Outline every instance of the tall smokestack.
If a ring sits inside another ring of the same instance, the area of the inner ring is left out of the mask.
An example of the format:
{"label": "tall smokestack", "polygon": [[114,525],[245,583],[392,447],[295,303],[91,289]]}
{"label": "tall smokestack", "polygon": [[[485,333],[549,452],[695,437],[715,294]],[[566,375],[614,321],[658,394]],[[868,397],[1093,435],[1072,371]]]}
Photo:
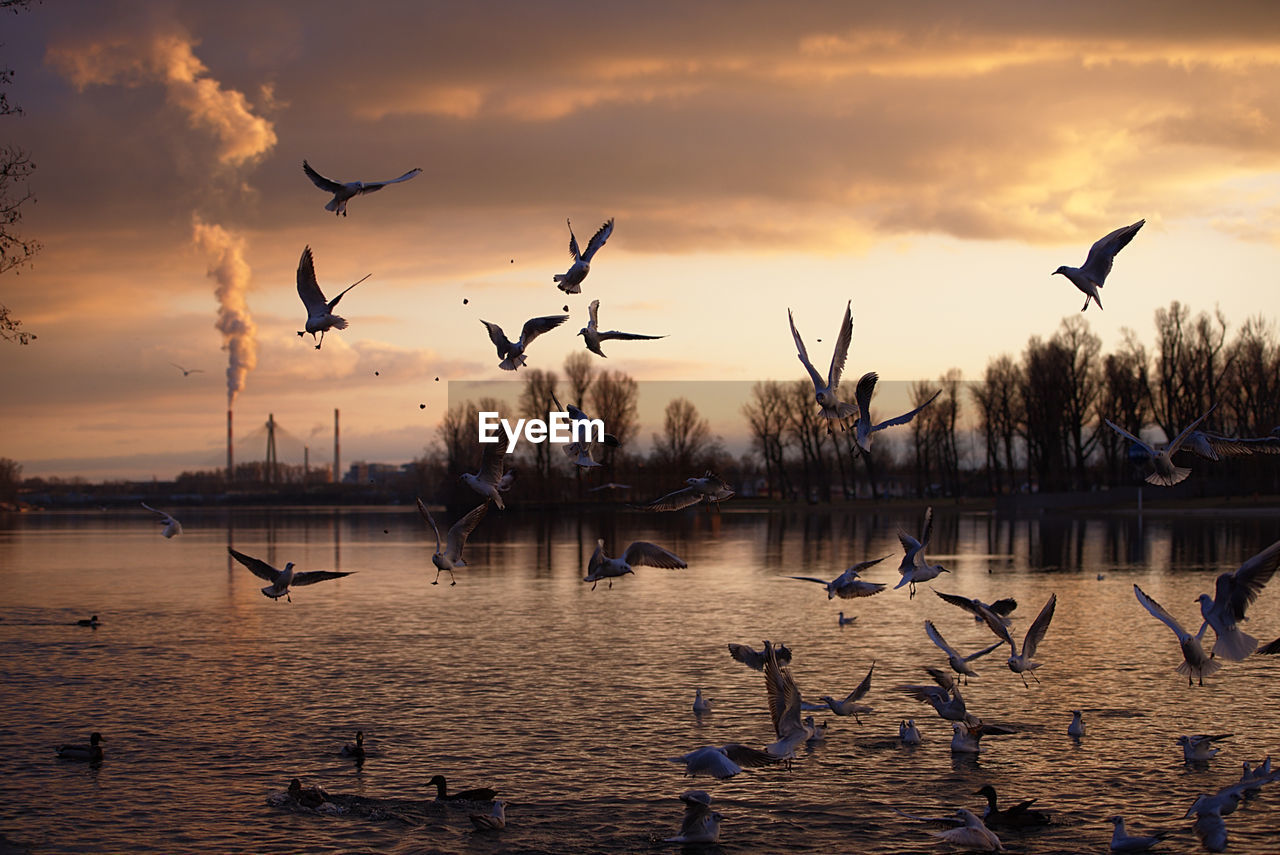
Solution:
{"label": "tall smokestack", "polygon": [[227,471],[226,478],[228,482],[232,481],[234,477],[233,460],[233,443],[232,420],[232,411],[229,407],[227,411]]}
{"label": "tall smokestack", "polygon": [[340,483],[341,479],[340,472],[340,454],[339,431],[339,410],[335,407],[334,414],[334,443],[333,466],[333,483]]}

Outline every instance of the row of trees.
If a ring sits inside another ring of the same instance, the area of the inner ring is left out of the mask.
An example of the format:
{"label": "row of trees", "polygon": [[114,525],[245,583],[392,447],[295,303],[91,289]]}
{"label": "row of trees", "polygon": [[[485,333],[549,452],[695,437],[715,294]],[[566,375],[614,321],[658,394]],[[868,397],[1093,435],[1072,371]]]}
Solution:
{"label": "row of trees", "polygon": [[[22,237],[18,232],[23,206],[35,198],[25,183],[36,167],[27,152],[14,144],[0,144],[0,275],[27,264],[40,249],[40,244],[35,240]],[[7,306],[0,302],[0,339],[25,345],[36,339],[35,335],[22,328],[22,322],[12,316]],[[0,118],[10,119],[23,113],[21,108],[8,102],[6,87],[13,80],[14,71],[11,67],[0,68]],[[0,0],[0,11],[16,12],[29,8],[31,0]]]}

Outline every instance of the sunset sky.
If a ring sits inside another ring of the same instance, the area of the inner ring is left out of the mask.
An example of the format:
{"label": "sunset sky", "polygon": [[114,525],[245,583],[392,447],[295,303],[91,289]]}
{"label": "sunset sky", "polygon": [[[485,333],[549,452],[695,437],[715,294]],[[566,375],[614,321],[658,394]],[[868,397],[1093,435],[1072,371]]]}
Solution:
{"label": "sunset sky", "polygon": [[[1280,316],[1280,13],[1272,3],[624,3],[48,2],[0,19],[3,64],[17,72],[7,94],[26,114],[0,119],[0,141],[27,148],[38,166],[19,232],[44,244],[32,267],[0,276],[0,300],[39,340],[26,347],[0,342],[0,455],[22,462],[26,476],[164,477],[223,464],[229,363],[215,290],[225,289],[223,327],[239,320],[236,430],[246,435],[271,414],[295,436],[313,441],[313,463],[329,462],[333,407],[342,408],[344,461],[406,462],[432,441],[451,380],[508,379],[478,319],[498,322],[514,338],[525,319],[570,307],[571,321],[530,346],[529,366],[556,370],[581,343],[588,301],[601,299],[601,326],[670,337],[608,344],[599,365],[651,381],[803,378],[785,318],[788,306],[823,371],[846,300],[853,300],[854,334],[845,377],[876,369],[885,380],[934,378],[953,367],[976,380],[992,356],[1021,353],[1030,335],[1049,336],[1084,298],[1055,268],[1082,263],[1092,241],[1115,228],[1146,218],[1087,317],[1109,351],[1129,326],[1150,345],[1155,310],[1179,299],[1196,311],[1220,308],[1235,328],[1251,315]],[[305,321],[294,272],[307,244],[327,295],[371,273],[339,306],[351,327],[328,335],[320,352],[295,334]],[[418,178],[351,201],[348,218],[334,217],[300,168],[303,158],[332,178],[382,180],[421,166]],[[568,267],[566,217],[583,244],[607,217],[617,224],[578,296],[564,297],[550,278]],[[170,362],[204,370],[185,378]]]}

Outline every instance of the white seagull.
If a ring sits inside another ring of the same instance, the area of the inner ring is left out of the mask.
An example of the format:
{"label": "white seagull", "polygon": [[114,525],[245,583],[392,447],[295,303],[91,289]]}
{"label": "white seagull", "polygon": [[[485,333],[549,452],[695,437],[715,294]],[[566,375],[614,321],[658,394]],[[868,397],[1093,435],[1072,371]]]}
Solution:
{"label": "white seagull", "polygon": [[1086,301],[1081,311],[1086,310],[1091,299],[1102,309],[1099,292],[1112,268],[1114,256],[1131,241],[1138,231],[1145,224],[1145,219],[1131,225],[1119,228],[1100,239],[1093,244],[1082,267],[1076,268],[1063,265],[1057,268],[1052,275],[1063,274],[1082,292],[1086,294]]}
{"label": "white seagull", "polygon": [[791,663],[792,657],[791,650],[784,645],[778,645],[775,649],[769,640],[764,640],[763,650],[758,652],[747,645],[736,643],[728,643],[727,647],[731,657],[757,671],[763,671],[764,665],[771,649],[779,662],[784,665]]}
{"label": "white seagull", "polygon": [[701,477],[691,477],[686,480],[686,487],[667,494],[644,505],[632,506],[637,509],[656,512],[681,510],[700,503],[713,506],[732,497],[735,493],[723,479],[708,471]]}
{"label": "white seagull", "polygon": [[161,533],[166,538],[170,538],[182,533],[182,527],[179,521],[167,513],[154,508],[144,502],[140,502],[143,508],[156,514],[159,518],[158,522],[164,527]]}
{"label": "white seagull", "polygon": [[1175,465],[1172,460],[1173,455],[1178,452],[1189,436],[1208,415],[1217,407],[1215,403],[1210,409],[1190,424],[1173,440],[1158,450],[1138,437],[1104,418],[1105,423],[1116,432],[1131,441],[1146,458],[1146,464],[1151,470],[1143,479],[1148,483],[1160,486],[1173,486],[1185,480],[1191,473],[1190,468]]}
{"label": "white seagull", "polygon": [[634,573],[632,566],[649,566],[670,569],[683,569],[687,567],[686,562],[667,550],[652,543],[641,541],[632,542],[619,558],[609,558],[604,552],[604,540],[600,539],[588,565],[588,572],[583,581],[592,583],[592,591],[600,579],[609,579],[609,587],[613,586],[611,579]]}
{"label": "white seagull", "polygon": [[1205,763],[1215,757],[1221,751],[1213,743],[1232,737],[1234,734],[1213,734],[1179,735],[1176,740],[1182,749],[1185,762],[1192,762]]}
{"label": "white seagull", "polygon": [[1177,637],[1184,660],[1177,668],[1177,672],[1187,677],[1190,687],[1194,676],[1202,687],[1204,676],[1211,675],[1222,667],[1220,663],[1206,655],[1202,646],[1202,639],[1208,624],[1204,623],[1195,635],[1190,634],[1168,611],[1143,591],[1138,585],[1133,584],[1134,592],[1139,603],[1152,615],[1172,629]]}
{"label": "white seagull", "polygon": [[1067,729],[1068,736],[1078,740],[1085,736],[1085,727],[1082,717],[1082,710],[1072,710],[1073,718]]}
{"label": "white seagull", "polygon": [[977,622],[982,623],[985,619],[979,607],[984,608],[998,616],[1007,626],[1010,622],[1009,614],[1017,608],[1017,601],[1012,598],[1003,598],[988,604],[976,598],[970,598],[946,593],[934,590],[934,592],[938,597],[951,604],[963,609],[971,614]]}
{"label": "white seagull", "polygon": [[967,655],[961,654],[950,645],[941,634],[931,620],[924,620],[927,635],[933,643],[947,655],[949,665],[955,673],[964,677],[966,684],[968,676],[978,676],[969,663],[992,652],[1003,644],[1004,640],[998,640],[993,644],[974,653]]}
{"label": "white seagull", "polygon": [[949,674],[938,669],[928,668],[926,670],[938,685],[898,685],[895,690],[905,692],[921,703],[929,703],[941,718],[956,722],[967,721],[974,718],[968,714],[965,702],[961,694],[959,686]]}
{"label": "white seagull", "polygon": [[857,411],[855,404],[839,401],[838,388],[851,340],[852,326],[851,301],[849,301],[834,348],[828,374],[825,379],[818,373],[809,359],[804,343],[795,326],[791,311],[787,309],[790,326],[798,353],[798,357],[811,377],[815,391],[815,398],[821,409],[821,418],[840,421],[855,415]]}
{"label": "white seagull", "polygon": [[602,332],[598,330],[598,309],[600,301],[596,299],[591,302],[588,307],[589,315],[588,325],[580,330],[578,334],[583,336],[587,349],[600,356],[607,358],[603,352],[600,345],[602,341],[615,340],[654,340],[666,337],[629,333],[612,330]]}
{"label": "white seagull", "polygon": [[695,689],[695,698],[692,704],[692,709],[695,714],[702,714],[710,711],[712,707],[713,699],[708,699],[703,697],[701,688]]}
{"label": "white seagull", "polygon": [[855,426],[855,436],[858,447],[864,452],[869,452],[874,433],[890,427],[908,424],[919,413],[936,399],[942,390],[938,390],[930,398],[917,408],[896,417],[877,423],[872,422],[870,404],[879,375],[873,371],[865,374],[860,378],[855,388],[855,400],[857,404],[858,414]]}
{"label": "white seagull", "polygon": [[913,719],[908,719],[900,722],[899,737],[900,741],[905,745],[916,745],[920,744],[922,740],[920,732]]}
{"label": "white seagull", "polygon": [[718,843],[722,814],[710,809],[711,797],[703,790],[688,790],[678,797],[685,805],[685,812],[678,836],[667,838],[663,842],[692,844]]}
{"label": "white seagull", "polygon": [[569,319],[569,314],[537,317],[525,322],[517,342],[509,342],[500,326],[482,319],[481,323],[485,325],[492,343],[496,346],[497,354],[502,360],[499,364],[500,369],[514,371],[526,364],[525,348],[539,336],[559,326]]}
{"label": "white seagull", "polygon": [[874,664],[874,660],[867,674],[861,682],[848,696],[841,700],[835,698],[831,696],[821,696],[821,700],[838,716],[853,716],[860,724],[860,714],[873,711],[872,707],[857,702],[870,691]]}
{"label": "white seagull", "polygon": [[470,820],[477,831],[499,830],[504,829],[506,824],[505,809],[505,804],[504,800],[494,799],[491,814],[482,814],[474,813],[469,815]]}
{"label": "white seagull", "polygon": [[877,559],[860,562],[850,567],[834,579],[830,581],[814,577],[802,576],[792,576],[786,577],[794,580],[807,581],[823,585],[828,595],[829,600],[837,596],[843,599],[850,599],[871,596],[880,592],[887,586],[883,584],[864,581],[860,579],[860,572],[885,560],[889,555]]}
{"label": "white seagull", "polygon": [[476,474],[464,473],[459,478],[480,495],[494,502],[500,510],[506,509],[501,494],[509,489],[515,478],[515,470],[505,471],[506,455],[500,442],[485,443],[479,470]]}
{"label": "white seagull", "polygon": [[303,586],[351,575],[353,571],[306,571],[295,574],[293,562],[288,562],[283,570],[278,570],[262,560],[246,555],[228,547],[229,554],[248,569],[255,575],[271,584],[261,589],[264,595],[277,601],[282,597],[291,602],[289,590],[291,586]]}
{"label": "white seagull", "polygon": [[1053,616],[1056,605],[1056,594],[1052,594],[1026,633],[1020,653],[1008,628],[998,615],[984,609],[984,617],[989,628],[1003,641],[1010,645],[1011,654],[1008,660],[1009,669],[1021,676],[1025,686],[1027,672],[1038,682],[1034,672],[1042,663],[1031,661],[1039,644],[1043,640]]}
{"label": "white seagull", "polygon": [[780,763],[781,759],[765,752],[737,743],[732,743],[721,746],[705,746],[678,757],[669,758],[670,762],[685,764],[685,775],[692,777],[705,775],[723,780],[740,773],[745,768],[757,768]]}
{"label": "white seagull", "polygon": [[960,808],[956,812],[964,822],[963,826],[938,832],[930,832],[933,836],[959,847],[978,851],[997,852],[1006,851],[997,835],[989,829],[977,815],[966,809]]}
{"label": "white seagull", "polygon": [[980,743],[981,738],[986,735],[1008,735],[1016,732],[1003,726],[983,723],[980,719],[969,720],[953,722],[953,736],[950,746],[952,753],[971,754],[977,754],[981,752]]}
{"label": "white seagull", "polygon": [[311,247],[306,246],[301,256],[297,272],[297,291],[308,313],[305,330],[298,332],[299,338],[309,332],[315,340],[315,333],[320,333],[319,341],[315,344],[316,350],[321,348],[325,332],[334,328],[342,330],[347,329],[348,323],[345,318],[332,314],[332,311],[345,294],[369,277],[369,274],[349,286],[328,302],[319,286],[315,272]]}
{"label": "white seagull", "polygon": [[930,566],[925,558],[924,551],[930,541],[933,524],[933,511],[930,505],[926,510],[920,540],[899,529],[898,536],[905,553],[898,569],[902,577],[894,590],[909,584],[909,597],[914,598],[917,583],[932,580],[942,573],[950,571],[940,564]]}
{"label": "white seagull", "polygon": [[337,215],[346,216],[346,207],[349,200],[359,195],[375,192],[384,186],[409,180],[421,173],[422,168],[415,168],[397,178],[378,182],[364,182],[356,181],[343,183],[320,175],[304,160],[302,164],[304,172],[318,188],[333,194],[333,199],[325,205],[325,210],[330,211]]}
{"label": "white seagull", "polygon": [[1143,836],[1132,836],[1126,833],[1123,816],[1115,815],[1108,820],[1115,824],[1109,850],[1118,853],[1136,853],[1147,852],[1166,837],[1169,836],[1169,832],[1160,832],[1155,835]]}
{"label": "white seagull", "polygon": [[788,668],[780,664],[773,647],[766,647],[766,657],[763,670],[765,676],[769,710],[777,740],[764,748],[766,752],[776,757],[787,759],[793,757],[796,749],[814,736],[813,728],[801,719],[802,703],[800,693]]}
{"label": "white seagull", "polygon": [[442,550],[439,528],[421,499],[417,501],[418,510],[435,534],[436,542],[435,552],[432,556],[432,562],[437,568],[437,575],[432,584],[438,584],[439,574],[444,571],[450,572],[452,585],[456,585],[453,569],[467,566],[461,555],[467,539],[483,518],[489,506],[488,501],[484,502],[460,518],[447,532],[446,545]]}
{"label": "white seagull", "polygon": [[[571,432],[574,424],[582,424],[585,431],[581,440],[567,443],[563,446],[564,453],[574,465],[584,468],[592,468],[602,466],[591,456],[595,442],[586,438],[594,435],[590,425],[592,419],[574,404],[562,405],[553,394],[551,399],[559,411],[569,415]],[[618,438],[608,433],[602,433],[602,442],[606,447],[617,448],[620,444]]]}
{"label": "white seagull", "polygon": [[581,284],[589,272],[591,260],[611,235],[615,221],[611,217],[597,231],[589,241],[585,252],[580,252],[570,221],[566,220],[570,233],[569,251],[574,261],[565,274],[554,274],[553,279],[559,289],[568,294],[576,294],[581,292]]}
{"label": "white seagull", "polygon": [[1245,620],[1245,611],[1272,577],[1280,563],[1280,540],[1244,562],[1236,571],[1221,573],[1217,578],[1213,597],[1203,593],[1197,598],[1205,624],[1213,627],[1216,637],[1212,652],[1213,656],[1238,661],[1244,660],[1258,648],[1258,640],[1238,629],[1237,622]]}

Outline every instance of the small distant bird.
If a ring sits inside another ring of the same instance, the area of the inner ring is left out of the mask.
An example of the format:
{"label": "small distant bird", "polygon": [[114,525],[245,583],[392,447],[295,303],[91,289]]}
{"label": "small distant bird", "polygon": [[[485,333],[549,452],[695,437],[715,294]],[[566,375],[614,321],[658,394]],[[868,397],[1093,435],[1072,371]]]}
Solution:
{"label": "small distant bird", "polygon": [[1042,642],[1053,616],[1056,605],[1056,594],[1052,594],[1026,633],[1020,653],[1007,626],[998,616],[988,610],[983,614],[988,626],[1002,641],[1010,645],[1011,654],[1008,660],[1010,670],[1020,675],[1026,687],[1026,674],[1030,673],[1033,679],[1040,682],[1033,671],[1043,664],[1032,661],[1038,646]]}
{"label": "small distant bird", "polygon": [[1072,710],[1073,718],[1067,729],[1067,735],[1075,739],[1082,739],[1085,735],[1085,727],[1082,718],[1082,710]]}
{"label": "small distant bird", "polygon": [[1000,640],[989,646],[968,655],[961,654],[947,643],[945,639],[930,620],[924,620],[927,635],[933,643],[947,655],[949,665],[955,673],[962,676],[966,683],[969,676],[978,676],[969,663],[976,659],[989,654],[1001,646],[1004,642]]}
{"label": "small distant bird", "polygon": [[150,506],[146,502],[141,502],[142,507],[158,515],[160,519],[157,521],[164,526],[161,533],[166,538],[171,538],[176,535],[181,534],[182,528],[178,520],[166,513]]}
{"label": "small distant bird", "polygon": [[251,571],[254,575],[271,583],[260,590],[264,595],[277,601],[282,597],[291,602],[289,590],[291,586],[304,586],[327,580],[336,579],[351,575],[354,571],[307,571],[299,573],[294,572],[294,562],[288,562],[283,570],[278,570],[262,560],[248,556],[228,547],[229,554]]}
{"label": "small distant bird", "polygon": [[435,786],[437,790],[437,801],[470,801],[481,802],[494,800],[497,794],[496,790],[487,787],[473,788],[454,793],[449,793],[446,778],[441,775],[435,775],[427,782],[427,786]]}
{"label": "small distant bird", "polygon": [[1006,852],[999,837],[987,827],[979,817],[966,809],[962,808],[955,811],[964,822],[963,826],[938,832],[929,832],[934,836],[962,848],[991,852]]}
{"label": "small distant bird", "polygon": [[1212,652],[1213,656],[1241,662],[1258,648],[1258,640],[1238,629],[1237,622],[1245,620],[1245,609],[1254,601],[1280,565],[1280,540],[1245,561],[1236,571],[1221,573],[1216,580],[1214,597],[1202,593],[1197,599],[1205,623],[1213,627],[1216,637]]}
{"label": "small distant bird", "polygon": [[852,327],[851,302],[849,300],[834,349],[827,377],[819,375],[809,358],[803,341],[795,326],[791,310],[788,309],[789,324],[798,353],[798,357],[809,374],[815,388],[815,398],[821,409],[820,416],[825,419],[841,421],[857,414],[856,405],[839,401],[838,388],[851,341]]}
{"label": "small distant bird", "polygon": [[845,617],[845,615],[842,611],[838,613],[838,626],[845,626],[850,625],[856,622],[858,618],[856,616]]}
{"label": "small distant bird", "polygon": [[188,376],[193,373],[204,373],[202,369],[188,369],[174,362],[168,363],[177,368],[182,372],[184,377]]}
{"label": "small distant bird", "polygon": [[689,790],[678,796],[685,805],[685,811],[678,836],[666,838],[664,842],[695,844],[715,843],[719,841],[720,825],[723,815],[710,809],[712,799],[704,790]]}
{"label": "small distant bird", "polygon": [[1174,439],[1158,450],[1138,437],[1106,419],[1102,420],[1113,430],[1129,440],[1138,451],[1137,458],[1143,461],[1143,467],[1149,470],[1144,479],[1148,483],[1159,486],[1172,486],[1182,482],[1190,475],[1192,469],[1175,465],[1172,459],[1174,454],[1178,452],[1188,437],[1202,421],[1210,415],[1216,407],[1216,403],[1207,411],[1188,426]]}
{"label": "small distant bird", "polygon": [[525,349],[539,336],[561,325],[569,319],[568,314],[537,317],[525,321],[518,341],[510,342],[499,325],[481,319],[481,323],[485,326],[501,360],[499,367],[504,370],[515,371],[526,363]]}
{"label": "small distant bird", "polygon": [[406,181],[413,178],[422,172],[422,168],[415,168],[394,179],[376,182],[363,182],[357,181],[342,183],[323,176],[316,172],[305,159],[302,164],[305,174],[320,189],[333,194],[333,199],[324,206],[326,210],[345,217],[347,213],[346,208],[348,201],[357,196],[377,191],[387,185]]}
{"label": "small distant bird", "polygon": [[697,714],[705,713],[711,711],[712,699],[707,699],[703,697],[701,688],[695,689],[695,698],[692,705],[693,712]]}
{"label": "small distant bird", "polygon": [[500,442],[484,443],[480,466],[477,473],[463,473],[459,479],[484,498],[492,501],[501,510],[506,509],[501,494],[509,489],[515,478],[515,470],[504,471],[507,457]]}
{"label": "small distant bird", "polygon": [[887,586],[883,584],[864,581],[860,579],[860,572],[879,563],[890,556],[884,556],[880,558],[861,562],[850,567],[834,579],[830,581],[808,576],[790,576],[786,578],[812,582],[823,585],[827,592],[829,600],[837,596],[843,599],[849,599],[871,596],[880,592]]}
{"label": "small distant bird", "polygon": [[611,235],[615,221],[611,217],[597,231],[589,241],[585,253],[580,251],[570,221],[566,220],[570,233],[569,252],[574,261],[565,274],[554,274],[553,279],[559,289],[566,293],[575,294],[581,292],[581,284],[589,272],[591,260]]}
{"label": "small distant bird", "polygon": [[100,733],[95,731],[89,737],[89,744],[64,744],[56,749],[56,756],[61,759],[85,761],[96,763],[103,760],[103,750],[100,743],[106,740]]}
{"label": "small distant bird", "polygon": [[1109,850],[1116,853],[1139,853],[1148,851],[1171,833],[1168,832],[1160,832],[1155,835],[1147,836],[1131,836],[1126,833],[1123,816],[1115,815],[1108,820],[1115,824]]}
{"label": "small distant bird", "polygon": [[920,732],[913,719],[908,719],[900,722],[899,734],[899,738],[902,743],[906,745],[916,745],[920,744],[922,740]]}
{"label": "small distant bird", "polygon": [[757,671],[762,671],[769,651],[773,649],[778,662],[785,665],[791,663],[792,657],[791,650],[784,645],[777,645],[776,650],[769,641],[765,639],[763,650],[758,652],[749,646],[737,643],[731,643],[727,645],[730,655],[736,660]]}
{"label": "small distant bird", "polygon": [[99,623],[99,617],[95,614],[87,619],[80,619],[76,622],[78,626],[93,627],[97,627]]}
{"label": "small distant bird", "polygon": [[587,349],[596,354],[607,358],[603,352],[600,345],[602,341],[615,340],[655,340],[667,337],[629,333],[612,330],[602,332],[598,331],[598,309],[600,301],[598,299],[593,301],[588,305],[589,315],[588,325],[580,330],[578,334],[583,336]]}
{"label": "small distant bird", "polygon": [[1025,800],[1009,808],[1001,810],[997,806],[997,793],[990,784],[981,787],[973,794],[985,796],[988,803],[982,818],[987,825],[998,827],[1024,827],[1050,824],[1051,816],[1043,811],[1031,809],[1036,799]]}
{"label": "small distant bird", "polygon": [[436,546],[432,561],[437,568],[437,575],[432,584],[437,585],[440,573],[446,571],[450,573],[452,585],[456,585],[453,569],[467,566],[461,555],[467,539],[483,518],[488,508],[487,501],[473,509],[462,517],[448,530],[445,547],[442,549],[439,529],[420,497],[416,502],[420,514],[431,527],[435,534]]}
{"label": "small distant bird", "polygon": [[1102,309],[1099,292],[1112,268],[1114,256],[1129,243],[1145,223],[1145,218],[1131,225],[1119,228],[1095,242],[1089,251],[1084,265],[1079,268],[1059,266],[1053,275],[1062,274],[1074,284],[1080,291],[1086,294],[1086,300],[1081,311],[1086,310],[1091,299]]}
{"label": "small distant bird", "polygon": [[349,324],[345,318],[332,314],[332,311],[345,294],[357,285],[369,278],[369,274],[349,286],[331,300],[327,301],[319,286],[314,268],[313,257],[310,247],[306,246],[301,256],[297,274],[297,291],[308,313],[305,329],[297,333],[300,338],[307,333],[311,333],[315,341],[317,331],[321,335],[314,348],[321,349],[325,332],[331,329],[345,330]]}
{"label": "small distant bird", "polygon": [[469,814],[470,820],[477,831],[501,830],[506,827],[505,801],[494,799],[491,814]]}
{"label": "small distant bird", "polygon": [[583,581],[592,583],[592,591],[600,579],[608,579],[611,588],[613,579],[634,572],[632,566],[649,566],[670,569],[681,569],[688,568],[686,562],[667,550],[654,544],[643,541],[632,542],[619,558],[609,558],[604,552],[604,540],[600,538],[596,549],[589,561],[588,572]]}
{"label": "small distant bird", "polygon": [[355,739],[354,743],[346,743],[343,747],[340,752],[342,756],[351,757],[361,762],[365,759],[364,736],[362,731],[355,732]]}
{"label": "small distant bird", "polygon": [[917,583],[932,580],[942,573],[950,571],[940,564],[930,565],[925,558],[924,552],[930,540],[933,526],[933,512],[931,506],[926,508],[921,536],[919,540],[899,528],[898,536],[904,551],[904,557],[898,569],[902,577],[895,589],[909,584],[909,597],[914,598]]}
{"label": "small distant bird", "polygon": [[860,724],[860,714],[873,711],[872,707],[858,703],[870,690],[875,661],[873,661],[868,673],[856,688],[843,699],[839,700],[831,696],[821,696],[820,700],[824,701],[834,714],[838,716],[853,716]]}
{"label": "small distant bird", "polygon": [[1184,661],[1175,669],[1188,678],[1188,686],[1192,685],[1193,676],[1203,687],[1203,677],[1214,673],[1222,667],[1220,663],[1210,658],[1203,650],[1202,639],[1208,623],[1204,623],[1195,635],[1190,634],[1168,611],[1143,591],[1138,585],[1134,584],[1134,593],[1139,603],[1152,615],[1172,629],[1177,636]]}
{"label": "small distant bird", "polygon": [[646,504],[633,506],[640,510],[660,512],[680,510],[698,504],[704,504],[713,507],[735,495],[735,491],[731,489],[726,481],[708,470],[702,477],[691,477],[686,480],[686,487],[669,493]]}
{"label": "small distant bird", "polygon": [[742,772],[744,768],[757,768],[780,763],[781,759],[766,752],[737,743],[732,743],[721,746],[705,746],[678,757],[668,758],[670,762],[685,764],[685,775],[692,777],[707,775],[721,780],[729,778]]}
{"label": "small distant bird", "polygon": [[926,401],[918,407],[904,414],[876,423],[872,422],[870,404],[878,378],[877,372],[868,372],[860,378],[855,389],[855,399],[858,409],[858,414],[855,426],[855,437],[858,447],[864,452],[869,452],[874,433],[890,427],[908,424],[926,407],[932,403],[941,393],[941,388]]}
{"label": "small distant bird", "polygon": [[1207,762],[1216,756],[1221,751],[1213,743],[1232,737],[1235,734],[1213,734],[1179,735],[1176,740],[1182,749],[1185,762]]}

